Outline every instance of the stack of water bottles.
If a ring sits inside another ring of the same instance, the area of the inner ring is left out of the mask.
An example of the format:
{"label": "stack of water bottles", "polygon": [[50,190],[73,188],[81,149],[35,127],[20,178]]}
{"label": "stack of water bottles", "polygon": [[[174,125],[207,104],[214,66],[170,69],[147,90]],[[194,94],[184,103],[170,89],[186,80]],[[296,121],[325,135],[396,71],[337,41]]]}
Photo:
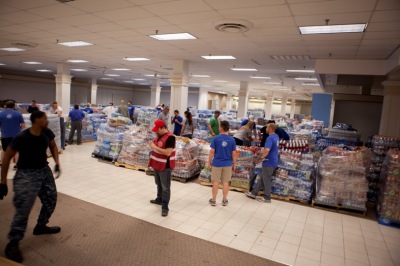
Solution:
{"label": "stack of water bottles", "polygon": [[188,139],[189,138],[176,137],[175,169],[172,171],[172,175],[176,177],[188,179],[194,176],[197,171],[198,173],[199,167],[197,157],[198,152],[199,148],[195,141]]}
{"label": "stack of water bottles", "polygon": [[93,154],[100,157],[114,161],[116,161],[122,148],[125,126],[121,126],[113,127],[108,124],[109,123],[105,123],[100,125],[99,129],[97,131],[97,140]]}

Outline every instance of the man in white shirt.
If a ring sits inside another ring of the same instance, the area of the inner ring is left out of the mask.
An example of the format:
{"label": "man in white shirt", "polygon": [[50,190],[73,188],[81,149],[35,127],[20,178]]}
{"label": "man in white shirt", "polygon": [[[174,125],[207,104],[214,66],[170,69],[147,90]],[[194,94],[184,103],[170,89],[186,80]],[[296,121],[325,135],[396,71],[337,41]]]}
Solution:
{"label": "man in white shirt", "polygon": [[60,118],[62,115],[62,113],[63,111],[60,105],[59,107],[57,102],[53,102],[52,104],[52,108],[47,112],[50,114],[57,114]]}
{"label": "man in white shirt", "polygon": [[107,117],[107,118],[111,118],[113,113],[115,112],[115,109],[112,102],[111,104],[110,102],[109,106],[108,106],[101,111],[108,116]]}

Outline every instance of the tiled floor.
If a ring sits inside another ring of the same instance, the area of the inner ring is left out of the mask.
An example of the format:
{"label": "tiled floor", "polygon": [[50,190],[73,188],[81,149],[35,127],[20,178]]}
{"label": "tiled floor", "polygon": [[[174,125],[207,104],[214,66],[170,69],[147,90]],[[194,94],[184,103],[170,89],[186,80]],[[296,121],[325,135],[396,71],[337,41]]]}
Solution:
{"label": "tiled floor", "polygon": [[[143,173],[113,166],[107,163],[100,162],[90,156],[94,146],[93,142],[80,146],[69,146],[61,156],[63,174],[57,182],[59,192],[168,228],[269,259],[295,266],[330,265],[335,266],[346,265],[350,266],[366,265],[379,266],[400,265],[400,230],[380,225],[374,221],[273,200],[271,204],[265,204],[246,198],[244,194],[230,191],[229,197],[230,203],[228,207],[222,207],[220,196],[216,208],[208,205],[211,189],[194,183],[183,184],[178,182],[172,182],[172,197],[170,205],[170,215],[166,218],[161,217],[160,207],[148,203],[154,198],[156,189],[153,178]],[[56,211],[62,211],[62,206],[58,205]]]}

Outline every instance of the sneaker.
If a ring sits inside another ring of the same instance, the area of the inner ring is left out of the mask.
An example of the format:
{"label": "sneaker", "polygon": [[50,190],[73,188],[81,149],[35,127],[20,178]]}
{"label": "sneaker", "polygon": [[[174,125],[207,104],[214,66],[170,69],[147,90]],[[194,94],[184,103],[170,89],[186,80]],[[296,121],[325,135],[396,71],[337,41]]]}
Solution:
{"label": "sneaker", "polygon": [[158,205],[162,205],[162,203],[160,201],[156,200],[150,200],[150,203]]}
{"label": "sneaker", "polygon": [[257,198],[258,201],[264,203],[271,203],[271,199],[267,199],[263,197],[261,197]]}
{"label": "sneaker", "polygon": [[37,235],[52,234],[56,234],[60,232],[61,230],[61,228],[57,226],[51,227],[49,227],[45,225],[44,226],[36,225],[33,231],[33,235]]}
{"label": "sneaker", "polygon": [[162,215],[161,213],[162,217],[164,217],[168,216],[169,211],[167,210],[162,210]]}
{"label": "sneaker", "polygon": [[222,201],[222,206],[227,206],[229,202],[227,199]]}
{"label": "sneaker", "polygon": [[21,251],[19,249],[19,243],[14,241],[12,241],[8,243],[5,250],[5,254],[8,259],[22,264],[23,258]]}
{"label": "sneaker", "polygon": [[211,206],[216,206],[216,201],[211,199],[210,198],[209,203]]}
{"label": "sneaker", "polygon": [[246,192],[245,195],[250,198],[255,199],[256,199],[256,196],[254,195],[250,192]]}

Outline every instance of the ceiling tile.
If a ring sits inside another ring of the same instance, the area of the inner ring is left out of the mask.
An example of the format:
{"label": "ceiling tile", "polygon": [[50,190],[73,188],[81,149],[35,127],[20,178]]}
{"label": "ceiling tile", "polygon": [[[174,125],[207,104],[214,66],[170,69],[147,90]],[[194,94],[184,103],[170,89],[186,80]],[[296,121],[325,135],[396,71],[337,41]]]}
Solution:
{"label": "ceiling tile", "polygon": [[[14,7],[18,9],[23,9],[23,10],[32,8],[41,7],[49,5],[54,5],[55,3],[55,1],[51,0],[36,0],[32,1],[20,0],[2,0],[2,4],[5,4],[9,6]],[[62,5],[61,3],[58,5]]]}
{"label": "ceiling tile", "polygon": [[291,16],[291,14],[287,5],[279,5],[275,6],[269,6],[249,8],[233,9],[228,9],[218,10],[219,13],[226,17],[240,18],[245,19],[251,19],[278,17],[283,17],[287,16],[287,17]]}
{"label": "ceiling tile", "polygon": [[326,52],[326,54],[332,53],[333,54],[340,52],[350,52],[357,51],[358,47],[357,45],[349,46],[351,45],[335,46],[319,46],[319,44],[315,44],[312,46],[308,46],[308,50],[314,52]]}
{"label": "ceiling tile", "polygon": [[2,3],[0,3],[0,14],[3,14],[11,12],[17,11],[17,9],[13,7],[6,5]]}
{"label": "ceiling tile", "polygon": [[43,31],[31,31],[33,32],[28,32],[24,33],[24,36],[35,39],[40,38],[48,38],[59,35],[51,32]]}
{"label": "ceiling tile", "polygon": [[96,33],[100,33],[103,31],[107,31],[122,30],[126,29],[126,28],[122,26],[111,22],[106,22],[108,23],[104,23],[89,25],[82,26],[78,27],[88,31]]}
{"label": "ceiling tile", "polygon": [[379,0],[376,7],[376,10],[389,10],[400,9],[400,1],[396,0]]}
{"label": "ceiling tile", "polygon": [[314,2],[321,2],[332,1],[330,0],[287,0],[288,3],[291,4],[303,3]]}
{"label": "ceiling tile", "polygon": [[376,10],[373,14],[372,19],[371,17],[371,22],[387,22],[396,21],[400,21],[400,9],[398,9],[396,10],[377,11]]}
{"label": "ceiling tile", "polygon": [[9,26],[16,24],[15,23],[8,21],[0,19],[0,27]]}
{"label": "ceiling tile", "polygon": [[347,46],[352,45],[356,46],[360,44],[360,40],[304,40],[304,43],[308,46],[318,46],[318,45],[322,47],[323,46],[338,46],[336,47],[343,46]]}
{"label": "ceiling tile", "polygon": [[65,27],[57,29],[51,29],[47,31],[49,32],[63,36],[66,36],[78,34],[82,34],[87,33],[87,31],[77,27],[68,27],[63,26]]}
{"label": "ceiling tile", "polygon": [[2,30],[7,32],[16,33],[20,33],[29,32],[33,30],[33,29],[24,25],[12,25],[8,26],[2,27]]}
{"label": "ceiling tile", "polygon": [[50,18],[56,18],[72,16],[77,15],[85,13],[84,12],[64,4],[58,3],[60,4],[56,4],[37,8],[29,9],[27,11],[34,14],[45,17]]}
{"label": "ceiling tile", "polygon": [[372,51],[393,52],[397,47],[397,45],[371,45],[365,44],[367,45],[362,45],[360,46],[358,51]]}
{"label": "ceiling tile", "polygon": [[364,39],[395,39],[400,40],[400,31],[392,31],[384,32],[386,31],[378,32],[368,32],[368,31],[364,33]]}
{"label": "ceiling tile", "polygon": [[126,8],[134,5],[130,2],[125,0],[96,0],[95,3],[91,0],[81,0],[77,1],[69,2],[68,5],[72,6],[78,9],[88,12],[95,12],[106,11],[116,9]]}
{"label": "ceiling tile", "polygon": [[52,20],[43,20],[41,21],[33,22],[29,23],[29,26],[38,30],[47,30],[60,28],[65,27],[65,24],[63,23]]}
{"label": "ceiling tile", "polygon": [[328,1],[311,3],[291,4],[290,6],[292,13],[296,16],[311,15],[324,14],[347,13],[359,12],[368,11],[372,11],[375,6],[376,0],[354,0],[350,1],[344,0],[339,0],[335,1]]}
{"label": "ceiling tile", "polygon": [[267,18],[257,19],[253,19],[249,22],[252,22],[254,26],[254,28],[274,28],[291,27],[295,27],[296,25],[294,19],[291,17],[279,17],[275,18]]}
{"label": "ceiling tile", "polygon": [[147,28],[134,29],[138,32],[145,35],[156,34],[156,30],[158,30],[159,35],[160,34],[177,33],[182,32],[182,29],[176,26],[170,25],[172,26],[161,26],[154,28],[155,27]]}
{"label": "ceiling tile", "polygon": [[135,29],[142,28],[156,27],[163,26],[167,26],[171,24],[166,21],[158,17],[149,17],[151,18],[146,18],[130,20],[119,21],[115,22],[115,23],[123,26],[127,28]]}
{"label": "ceiling tile", "polygon": [[103,23],[107,22],[107,21],[98,17],[94,15],[88,14],[84,14],[82,15],[67,17],[59,18],[55,19],[56,21],[72,26],[82,26],[86,25]]}
{"label": "ceiling tile", "polygon": [[386,39],[382,40],[363,40],[361,43],[361,45],[400,45],[400,44],[399,40],[395,39]]}
{"label": "ceiling tile", "polygon": [[347,13],[335,14],[323,15],[301,16],[295,16],[294,18],[298,26],[324,25],[326,24],[326,19],[330,19],[329,24],[333,25],[338,24],[362,23],[368,23],[372,12],[360,12],[358,13]]}
{"label": "ceiling tile", "polygon": [[4,14],[0,17],[5,20],[13,22],[18,24],[27,23],[31,22],[36,21],[44,20],[45,18],[44,17],[35,15],[25,11],[16,11],[18,12],[13,12],[5,14]]}
{"label": "ceiling tile", "polygon": [[128,0],[129,2],[139,5],[153,4],[166,2],[170,2],[172,0]]}
{"label": "ceiling tile", "polygon": [[140,7],[129,7],[131,8],[117,9],[106,11],[104,11],[96,13],[96,15],[102,18],[106,19],[110,21],[115,21],[130,20],[133,18],[138,18],[136,19],[152,17],[155,16]]}
{"label": "ceiling tile", "polygon": [[369,23],[367,28],[367,32],[382,31],[400,31],[400,23],[396,22],[382,22],[378,23]]}
{"label": "ceiling tile", "polygon": [[184,24],[188,24],[203,23],[207,22],[211,25],[214,20],[222,19],[222,16],[215,11],[208,11],[204,12],[200,12],[185,14],[181,14],[165,16],[162,16],[165,20],[173,24],[181,25]]}
{"label": "ceiling tile", "polygon": [[272,36],[281,35],[285,35],[289,34],[296,35],[300,35],[299,30],[297,27],[288,27],[284,28],[275,28],[257,29],[253,29],[249,31],[244,33],[244,35],[249,36],[265,36],[274,35]]}
{"label": "ceiling tile", "polygon": [[249,0],[245,1],[241,0],[230,0],[229,2],[218,0],[206,0],[204,1],[213,7],[213,8],[218,9],[226,9],[228,5],[230,9],[231,8],[240,8],[257,7],[269,5],[279,5],[286,4],[286,0],[267,0],[269,1],[261,0]]}
{"label": "ceiling tile", "polygon": [[152,13],[160,16],[164,16],[178,14],[192,13],[204,11],[212,11],[211,7],[202,1],[196,0],[181,0],[179,1],[173,1],[165,3],[154,4],[148,5],[143,5],[143,8]]}
{"label": "ceiling tile", "polygon": [[135,36],[139,34],[135,31],[133,30],[118,30],[116,31],[102,31],[101,34],[102,35],[113,38],[116,38],[126,36]]}

